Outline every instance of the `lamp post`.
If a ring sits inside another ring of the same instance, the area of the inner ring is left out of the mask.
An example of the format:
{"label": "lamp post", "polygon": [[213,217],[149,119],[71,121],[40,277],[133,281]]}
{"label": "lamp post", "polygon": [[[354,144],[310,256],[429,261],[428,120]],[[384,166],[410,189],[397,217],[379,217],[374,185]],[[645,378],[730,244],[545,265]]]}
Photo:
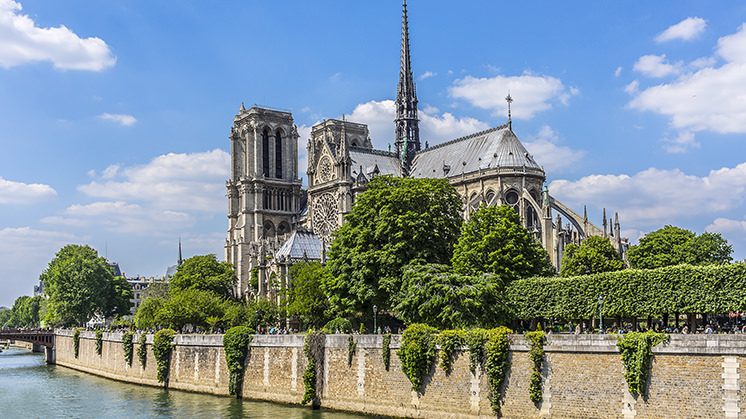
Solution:
{"label": "lamp post", "polygon": [[377,305],[375,305],[373,306],[374,322],[374,327],[373,332],[375,335],[377,328]]}
{"label": "lamp post", "polygon": [[604,334],[603,325],[603,313],[602,315],[603,307],[603,296],[599,295],[598,299],[599,303],[599,308],[600,326],[599,328],[600,334]]}

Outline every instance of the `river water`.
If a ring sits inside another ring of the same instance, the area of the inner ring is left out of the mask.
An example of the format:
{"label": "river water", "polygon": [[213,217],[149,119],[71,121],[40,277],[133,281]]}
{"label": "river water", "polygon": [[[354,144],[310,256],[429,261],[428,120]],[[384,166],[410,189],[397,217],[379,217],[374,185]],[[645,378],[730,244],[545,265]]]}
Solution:
{"label": "river water", "polygon": [[63,367],[45,364],[44,355],[17,348],[10,348],[0,353],[0,418],[43,418],[54,417],[77,418],[234,418],[349,419],[364,417],[347,413],[278,404],[162,389],[114,381]]}

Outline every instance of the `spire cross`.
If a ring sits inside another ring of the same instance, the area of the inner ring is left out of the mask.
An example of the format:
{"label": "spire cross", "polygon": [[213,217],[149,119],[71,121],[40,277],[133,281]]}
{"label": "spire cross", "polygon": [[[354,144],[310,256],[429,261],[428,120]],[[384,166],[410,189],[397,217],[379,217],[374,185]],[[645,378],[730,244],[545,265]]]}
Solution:
{"label": "spire cross", "polygon": [[511,96],[509,91],[508,94],[505,98],[506,101],[508,105],[508,120],[510,123],[511,119],[511,103],[513,102],[513,98]]}

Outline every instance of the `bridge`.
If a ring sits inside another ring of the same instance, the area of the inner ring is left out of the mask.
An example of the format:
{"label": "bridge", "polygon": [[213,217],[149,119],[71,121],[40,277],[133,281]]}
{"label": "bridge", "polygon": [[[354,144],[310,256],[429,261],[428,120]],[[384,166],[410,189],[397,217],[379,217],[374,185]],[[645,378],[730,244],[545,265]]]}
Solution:
{"label": "bridge", "polygon": [[54,330],[50,329],[26,329],[4,328],[0,330],[0,340],[12,340],[28,342],[38,345],[44,346],[48,348],[53,348],[55,339]]}

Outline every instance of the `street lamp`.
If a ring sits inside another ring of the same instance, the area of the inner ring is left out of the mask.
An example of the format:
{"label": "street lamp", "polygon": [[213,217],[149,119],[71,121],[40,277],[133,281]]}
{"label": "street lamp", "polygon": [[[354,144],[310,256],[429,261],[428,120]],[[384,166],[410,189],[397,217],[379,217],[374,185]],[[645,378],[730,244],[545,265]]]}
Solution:
{"label": "street lamp", "polygon": [[373,332],[375,335],[377,328],[377,305],[375,305],[373,306],[374,322],[374,328]]}
{"label": "street lamp", "polygon": [[600,334],[604,334],[603,325],[603,313],[602,315],[603,307],[603,296],[599,295],[598,299],[599,305],[600,328],[599,327],[600,333]]}

